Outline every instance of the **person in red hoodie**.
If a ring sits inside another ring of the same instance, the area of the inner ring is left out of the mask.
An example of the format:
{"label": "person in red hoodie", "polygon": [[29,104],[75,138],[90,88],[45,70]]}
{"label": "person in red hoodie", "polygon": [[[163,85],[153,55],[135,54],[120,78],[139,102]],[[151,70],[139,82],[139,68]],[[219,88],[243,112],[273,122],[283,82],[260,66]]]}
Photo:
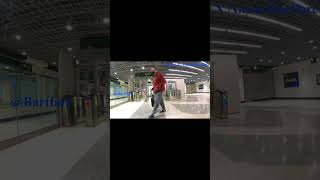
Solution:
{"label": "person in red hoodie", "polygon": [[154,118],[154,114],[156,113],[159,106],[160,104],[162,108],[163,109],[159,112],[161,113],[166,112],[166,110],[163,98],[163,94],[165,90],[165,87],[166,81],[164,77],[157,69],[153,67],[152,69],[151,67],[151,71],[155,73],[155,76],[153,80],[153,88],[150,90],[153,90],[154,98],[154,107],[152,112],[149,118]]}

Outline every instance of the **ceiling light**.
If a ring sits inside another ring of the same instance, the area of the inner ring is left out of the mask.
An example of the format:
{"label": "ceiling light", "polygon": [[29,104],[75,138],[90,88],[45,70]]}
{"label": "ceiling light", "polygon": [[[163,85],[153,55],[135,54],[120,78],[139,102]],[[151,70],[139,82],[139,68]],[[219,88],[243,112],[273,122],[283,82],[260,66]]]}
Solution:
{"label": "ceiling light", "polygon": [[15,38],[17,40],[21,40],[21,35],[16,35]]}
{"label": "ceiling light", "polygon": [[68,50],[66,51],[71,52],[72,50],[72,48],[70,47],[66,49]]}
{"label": "ceiling light", "polygon": [[180,76],[191,77],[193,76],[187,75],[178,74],[166,73],[166,75]]}
{"label": "ceiling light", "polygon": [[110,23],[110,19],[106,17],[103,18],[103,23],[105,24],[109,24]]}
{"label": "ceiling light", "polygon": [[313,50],[317,49],[318,47],[317,46],[313,46],[312,49]]}
{"label": "ceiling light", "polygon": [[299,0],[290,0],[293,2],[299,5],[304,7],[308,7],[308,5],[303,2]]}
{"label": "ceiling light", "polygon": [[52,62],[53,65],[56,65],[56,62]]}
{"label": "ceiling light", "polygon": [[177,63],[173,63],[174,65],[183,66],[181,67],[186,67],[198,70],[203,72],[204,70],[191,66],[183,64]]}
{"label": "ceiling light", "polygon": [[209,67],[211,66],[207,63],[203,61],[200,62],[208,66]]}
{"label": "ceiling light", "polygon": [[229,9],[221,7],[222,8],[219,8],[215,6],[211,6],[211,10],[220,12],[220,9],[226,12],[238,15],[252,18],[263,21],[278,25],[284,27],[297,31],[302,31],[302,29],[298,27],[288,24],[284,22],[278,21],[274,19],[268,18],[263,16],[252,14],[247,13],[245,14],[243,13],[242,15],[241,13],[239,14],[233,11],[229,11]]}
{"label": "ceiling light", "polygon": [[272,36],[261,34],[250,32],[237,30],[231,29],[227,29],[215,27],[210,27],[210,30],[224,32],[239,34],[243,35],[254,36],[258,37],[263,38],[274,40],[280,40],[280,38],[273,36]]}
{"label": "ceiling light", "polygon": [[281,53],[282,55],[286,54],[283,50]]}
{"label": "ceiling light", "polygon": [[263,62],[263,59],[259,59],[259,62]]}
{"label": "ceiling light", "polygon": [[143,71],[145,68],[146,67],[142,67]]}
{"label": "ceiling light", "polygon": [[174,77],[169,76],[165,76],[165,79],[188,79],[185,77],[176,77],[172,76]]}
{"label": "ceiling light", "polygon": [[116,75],[118,73],[115,72],[114,74]]}
{"label": "ceiling light", "polygon": [[[309,8],[311,7],[307,4],[299,0],[290,0],[293,2],[305,8]],[[318,12],[315,13],[317,14],[315,15],[320,16],[320,13]]]}
{"label": "ceiling light", "polygon": [[5,69],[9,69],[9,66],[5,66]]}
{"label": "ceiling light", "polygon": [[199,74],[197,73],[196,73],[188,71],[181,70],[175,69],[167,69],[170,71],[180,72],[192,74]]}
{"label": "ceiling light", "polygon": [[258,48],[262,48],[262,46],[260,45],[256,45],[241,43],[228,42],[220,41],[211,41],[211,43],[216,44],[228,45],[241,46],[247,47]]}
{"label": "ceiling light", "polygon": [[270,59],[269,58],[268,63],[271,63],[273,61]]}
{"label": "ceiling light", "polygon": [[281,64],[284,64],[284,62],[281,62]]}
{"label": "ceiling light", "polygon": [[312,44],[313,42],[314,44],[314,40],[309,40],[308,43]]}
{"label": "ceiling light", "polygon": [[300,60],[301,58],[302,57],[297,57],[297,60]]}
{"label": "ceiling light", "polygon": [[134,69],[130,69],[131,73],[133,70]]}
{"label": "ceiling light", "polygon": [[242,51],[235,51],[225,50],[217,49],[213,49],[209,51],[212,52],[223,53],[238,54],[248,54],[248,52]]}
{"label": "ceiling light", "polygon": [[21,54],[24,56],[28,55],[27,54],[27,52],[23,51]]}
{"label": "ceiling light", "polygon": [[68,24],[64,27],[69,31],[72,31],[73,29],[72,25]]}

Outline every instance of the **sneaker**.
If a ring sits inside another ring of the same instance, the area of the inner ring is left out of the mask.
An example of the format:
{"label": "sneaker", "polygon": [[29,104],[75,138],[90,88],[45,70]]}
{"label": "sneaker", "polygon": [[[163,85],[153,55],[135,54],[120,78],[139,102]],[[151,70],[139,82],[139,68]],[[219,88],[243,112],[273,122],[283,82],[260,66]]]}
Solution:
{"label": "sneaker", "polygon": [[154,119],[155,116],[153,114],[149,116],[149,119]]}
{"label": "sneaker", "polygon": [[161,110],[160,113],[162,113],[166,112],[165,108],[164,110]]}

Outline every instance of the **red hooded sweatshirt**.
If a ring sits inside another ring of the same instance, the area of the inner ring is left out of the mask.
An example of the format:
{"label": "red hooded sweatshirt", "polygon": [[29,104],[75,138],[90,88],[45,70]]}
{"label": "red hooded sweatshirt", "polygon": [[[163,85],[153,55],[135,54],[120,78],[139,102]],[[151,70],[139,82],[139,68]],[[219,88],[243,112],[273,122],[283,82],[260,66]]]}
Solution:
{"label": "red hooded sweatshirt", "polygon": [[152,91],[153,89],[154,93],[158,92],[162,92],[165,91],[165,87],[166,81],[163,75],[159,72],[157,72],[153,80],[153,86]]}

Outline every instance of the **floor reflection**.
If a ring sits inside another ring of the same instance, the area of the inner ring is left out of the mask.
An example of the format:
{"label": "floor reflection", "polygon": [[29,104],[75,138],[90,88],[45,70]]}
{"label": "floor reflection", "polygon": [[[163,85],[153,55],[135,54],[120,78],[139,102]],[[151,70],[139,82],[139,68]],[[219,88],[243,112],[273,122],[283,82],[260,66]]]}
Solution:
{"label": "floor reflection", "polygon": [[211,169],[211,180],[278,180],[320,180],[320,101],[308,100],[301,101],[273,100],[271,101],[266,101],[241,104],[240,114],[230,115],[228,119],[216,119],[211,121],[211,136],[210,141],[211,153],[210,157]]}
{"label": "floor reflection", "polygon": [[308,165],[312,164],[317,166],[320,161],[320,134],[294,135],[280,135],[282,136],[274,135],[224,135],[214,134],[211,138],[211,146],[217,150],[223,153],[226,157],[234,162],[244,162],[253,164],[264,165]]}

